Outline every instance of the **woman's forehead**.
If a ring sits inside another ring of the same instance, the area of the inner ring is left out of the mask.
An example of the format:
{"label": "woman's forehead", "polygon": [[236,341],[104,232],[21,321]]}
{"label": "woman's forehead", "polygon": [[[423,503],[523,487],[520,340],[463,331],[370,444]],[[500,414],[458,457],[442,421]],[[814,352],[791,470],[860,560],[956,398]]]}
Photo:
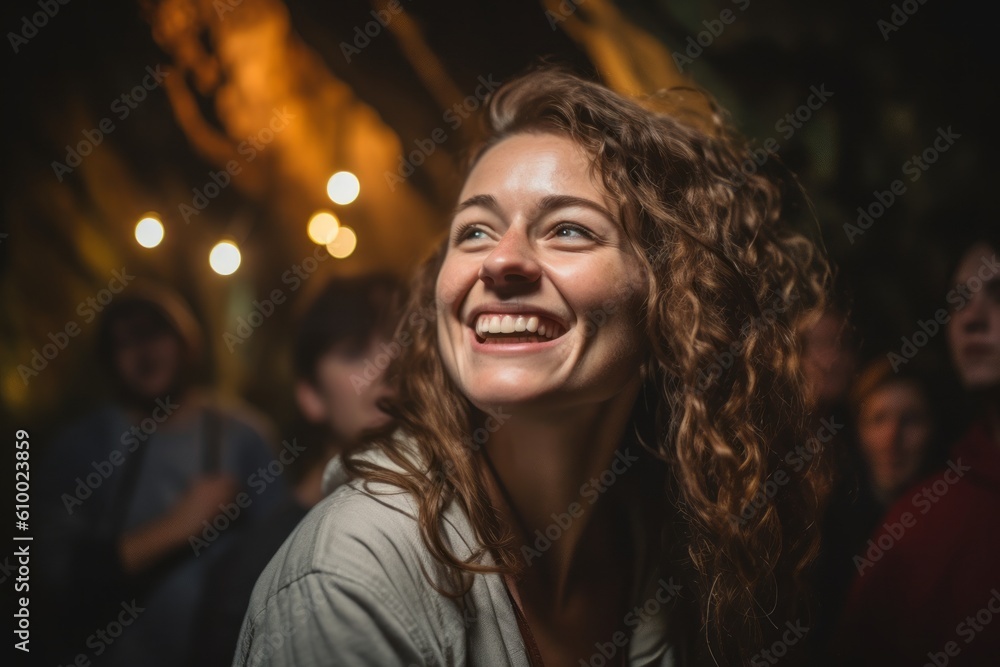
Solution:
{"label": "woman's forehead", "polygon": [[520,133],[504,139],[485,151],[472,168],[463,186],[459,199],[459,205],[473,197],[484,195],[498,197],[504,193],[510,194],[515,202],[521,197],[560,194],[590,198],[606,205],[610,203],[607,191],[593,167],[594,160],[579,143],[565,135],[552,133]]}

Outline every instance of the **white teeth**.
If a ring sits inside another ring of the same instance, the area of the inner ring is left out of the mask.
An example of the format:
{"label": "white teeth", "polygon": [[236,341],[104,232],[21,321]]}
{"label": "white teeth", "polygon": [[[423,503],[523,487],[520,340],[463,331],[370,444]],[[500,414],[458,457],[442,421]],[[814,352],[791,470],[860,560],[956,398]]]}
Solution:
{"label": "white teeth", "polygon": [[474,327],[477,334],[484,337],[490,334],[524,332],[552,339],[562,334],[562,328],[554,322],[543,322],[539,316],[507,315],[481,315],[477,320]]}

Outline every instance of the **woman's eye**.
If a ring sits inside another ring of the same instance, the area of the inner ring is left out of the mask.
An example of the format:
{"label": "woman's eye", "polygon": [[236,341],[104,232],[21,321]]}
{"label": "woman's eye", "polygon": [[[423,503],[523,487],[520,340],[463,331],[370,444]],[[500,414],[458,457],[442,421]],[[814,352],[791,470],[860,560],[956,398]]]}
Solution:
{"label": "woman's eye", "polygon": [[554,235],[558,238],[580,238],[593,239],[593,235],[587,230],[579,225],[571,223],[561,223],[554,229]]}
{"label": "woman's eye", "polygon": [[481,240],[486,238],[486,234],[485,231],[474,223],[468,223],[457,228],[454,234],[454,242],[459,243],[468,240]]}

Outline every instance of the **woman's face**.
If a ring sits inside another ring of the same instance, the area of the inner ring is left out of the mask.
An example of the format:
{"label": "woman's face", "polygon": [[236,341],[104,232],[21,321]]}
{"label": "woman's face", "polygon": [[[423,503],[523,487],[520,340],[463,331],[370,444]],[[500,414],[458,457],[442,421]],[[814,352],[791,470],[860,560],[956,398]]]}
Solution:
{"label": "woman's face", "polygon": [[921,389],[911,382],[891,382],[878,388],[860,405],[857,429],[862,450],[870,468],[873,481],[881,493],[891,495],[903,491],[905,486],[913,481],[920,469],[931,440],[932,428],[929,406]]}
{"label": "woman's face", "polygon": [[589,156],[571,139],[551,134],[519,134],[499,142],[481,157],[464,184],[451,225],[448,250],[436,283],[439,346],[446,368],[465,396],[480,408],[505,405],[563,406],[607,400],[634,380],[646,345],[636,315],[647,286],[644,270],[628,243],[604,188],[591,178]]}
{"label": "woman's face", "polygon": [[977,243],[967,250],[956,271],[953,283],[959,287],[951,293],[954,297],[948,299],[954,310],[947,324],[947,335],[952,358],[963,385],[970,390],[985,390],[1000,387],[1000,276],[994,268],[996,264],[996,251],[985,243]]}

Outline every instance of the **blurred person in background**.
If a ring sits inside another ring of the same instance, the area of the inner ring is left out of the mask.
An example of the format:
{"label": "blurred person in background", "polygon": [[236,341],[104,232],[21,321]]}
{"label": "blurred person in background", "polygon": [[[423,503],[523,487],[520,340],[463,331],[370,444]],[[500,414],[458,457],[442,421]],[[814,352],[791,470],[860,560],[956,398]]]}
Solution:
{"label": "blurred person in background", "polygon": [[851,389],[849,396],[850,421],[855,425],[854,433],[846,434],[839,456],[838,483],[825,517],[821,553],[817,568],[817,588],[820,606],[813,640],[818,662],[826,652],[831,633],[842,608],[847,591],[857,571],[853,558],[863,546],[883,515],[902,492],[925,472],[933,439],[935,422],[926,386],[920,376],[902,366],[898,375],[883,354],[865,367]]}
{"label": "blurred person in background", "polygon": [[809,314],[801,326],[802,365],[807,401],[811,409],[811,429],[816,441],[829,457],[832,464],[833,486],[822,521],[820,550],[812,571],[812,586],[815,596],[815,617],[811,619],[807,641],[814,661],[824,650],[851,574],[843,566],[844,557],[849,558],[848,545],[853,545],[859,517],[864,526],[861,534],[866,536],[877,515],[867,494],[859,494],[859,489],[868,487],[859,481],[865,478],[863,459],[859,452],[848,397],[858,366],[858,345],[856,333],[849,312],[847,295],[840,294],[834,303],[817,315]]}
{"label": "blurred person in background", "polygon": [[815,412],[825,416],[835,412],[843,412],[850,387],[857,371],[857,349],[853,334],[853,328],[846,312],[833,305],[805,329],[802,339],[803,347],[802,367],[806,380],[810,401],[815,407]]}
{"label": "blurred person in background", "polygon": [[989,235],[966,244],[953,271],[945,300],[950,310],[945,330],[952,363],[970,400],[976,402],[977,414],[963,435],[952,445],[949,459],[944,468],[905,491],[855,560],[857,575],[844,610],[834,656],[842,665],[941,665],[978,667],[1000,664],[1000,531],[996,528],[1000,510],[1000,264],[997,256],[1000,246],[994,221]]}
{"label": "blurred person in background", "polygon": [[232,663],[240,627],[258,576],[295,526],[322,497],[322,476],[327,463],[337,454],[353,450],[366,431],[386,426],[391,418],[379,408],[379,403],[391,394],[383,374],[393,348],[393,335],[402,296],[399,282],[390,274],[374,274],[357,277],[335,278],[328,282],[300,316],[293,345],[296,402],[303,421],[299,432],[304,434],[301,452],[288,468],[294,495],[259,523],[241,532],[213,566],[199,615],[198,630],[189,664],[210,667]]}
{"label": "blurred person in background", "polygon": [[903,491],[915,482],[926,471],[925,466],[934,436],[935,421],[926,387],[920,378],[903,366],[896,372],[886,357],[882,356],[872,363],[863,371],[851,392],[851,405],[855,420],[858,443],[867,468],[869,489],[877,504],[886,511]]}
{"label": "blurred person in background", "polygon": [[[231,525],[254,520],[278,504],[286,496],[282,480],[255,477],[275,460],[266,435],[270,430],[260,418],[241,405],[224,405],[194,384],[203,364],[201,330],[187,305],[174,293],[162,287],[135,284],[106,307],[98,331],[99,356],[114,383],[117,399],[71,425],[52,444],[47,457],[38,500],[42,516],[38,540],[42,573],[46,650],[53,661],[72,663],[82,655],[99,665],[182,665],[194,632],[193,620],[209,566],[233,536]],[[241,492],[250,502],[235,503]]]}

